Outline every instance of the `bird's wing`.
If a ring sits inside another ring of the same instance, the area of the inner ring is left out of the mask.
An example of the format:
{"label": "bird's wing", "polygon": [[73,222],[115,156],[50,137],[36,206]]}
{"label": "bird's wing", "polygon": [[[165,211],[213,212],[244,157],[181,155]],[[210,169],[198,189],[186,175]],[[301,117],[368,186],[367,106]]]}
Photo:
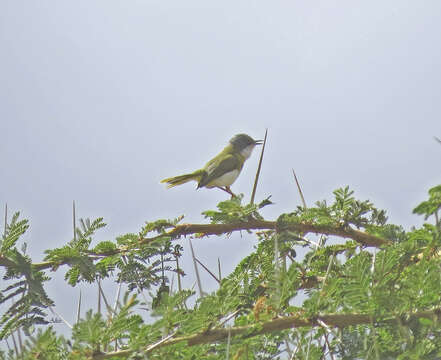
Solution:
{"label": "bird's wing", "polygon": [[215,158],[206,165],[205,168],[206,173],[201,179],[198,185],[198,188],[205,186],[215,179],[223,175],[236,169],[241,170],[243,164],[241,164],[239,160],[236,156],[229,154],[231,155],[225,156],[220,161],[219,158]]}

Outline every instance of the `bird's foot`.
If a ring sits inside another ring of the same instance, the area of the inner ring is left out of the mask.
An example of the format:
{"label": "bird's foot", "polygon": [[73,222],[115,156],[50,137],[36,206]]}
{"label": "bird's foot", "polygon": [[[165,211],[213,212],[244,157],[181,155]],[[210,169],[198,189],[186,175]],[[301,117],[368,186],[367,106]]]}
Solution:
{"label": "bird's foot", "polygon": [[229,186],[224,187],[226,188],[227,192],[231,195],[231,199],[238,197],[231,191],[231,190]]}
{"label": "bird's foot", "polygon": [[226,192],[231,195],[231,199],[235,198],[236,197],[237,197],[231,190],[229,186],[225,186],[227,187],[217,187],[220,189]]}

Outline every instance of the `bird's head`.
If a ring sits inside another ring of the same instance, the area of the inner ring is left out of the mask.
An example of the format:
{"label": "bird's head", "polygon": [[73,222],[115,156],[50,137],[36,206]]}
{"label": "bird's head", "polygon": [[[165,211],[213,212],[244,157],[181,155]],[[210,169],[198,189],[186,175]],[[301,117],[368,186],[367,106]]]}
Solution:
{"label": "bird's head", "polygon": [[229,142],[233,146],[235,150],[241,153],[241,155],[245,157],[245,159],[249,158],[253,150],[256,145],[260,145],[262,144],[262,140],[255,140],[248,135],[246,134],[237,134],[231,138]]}

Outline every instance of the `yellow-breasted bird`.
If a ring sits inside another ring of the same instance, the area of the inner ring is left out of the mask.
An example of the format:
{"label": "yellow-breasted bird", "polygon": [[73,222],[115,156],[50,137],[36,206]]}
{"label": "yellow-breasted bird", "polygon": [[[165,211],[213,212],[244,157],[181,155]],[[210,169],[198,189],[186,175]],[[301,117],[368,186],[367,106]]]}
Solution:
{"label": "yellow-breasted bird", "polygon": [[197,189],[202,187],[211,188],[216,187],[229,193],[230,195],[235,196],[230,187],[237,178],[241,171],[245,162],[250,156],[255,146],[262,144],[262,140],[256,140],[245,134],[239,134],[232,137],[226,147],[216,156],[212,159],[202,168],[191,173],[163,179],[160,183],[166,183],[168,188],[183,184],[192,180],[198,182]]}

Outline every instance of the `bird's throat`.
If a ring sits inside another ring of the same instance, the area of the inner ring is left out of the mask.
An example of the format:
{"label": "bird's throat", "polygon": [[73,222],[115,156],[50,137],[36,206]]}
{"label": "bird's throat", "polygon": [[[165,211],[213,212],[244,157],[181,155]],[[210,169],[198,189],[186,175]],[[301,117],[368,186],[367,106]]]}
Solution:
{"label": "bird's throat", "polygon": [[245,160],[249,158],[250,157],[255,146],[256,145],[250,145],[244,148],[244,149],[240,151],[241,156],[244,157]]}

